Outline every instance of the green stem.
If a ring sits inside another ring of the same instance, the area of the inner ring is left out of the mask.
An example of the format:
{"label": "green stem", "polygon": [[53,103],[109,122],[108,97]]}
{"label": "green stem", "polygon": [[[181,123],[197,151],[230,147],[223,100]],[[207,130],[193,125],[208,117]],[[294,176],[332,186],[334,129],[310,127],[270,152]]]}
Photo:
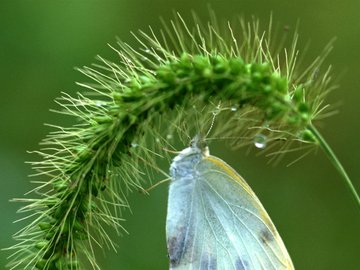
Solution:
{"label": "green stem", "polygon": [[311,124],[309,124],[307,128],[315,136],[319,143],[321,148],[322,148],[332,163],[338,171],[343,178],[347,187],[348,187],[354,198],[356,203],[360,210],[360,198],[353,184],[342,165],[330,147],[322,136],[315,127]]}

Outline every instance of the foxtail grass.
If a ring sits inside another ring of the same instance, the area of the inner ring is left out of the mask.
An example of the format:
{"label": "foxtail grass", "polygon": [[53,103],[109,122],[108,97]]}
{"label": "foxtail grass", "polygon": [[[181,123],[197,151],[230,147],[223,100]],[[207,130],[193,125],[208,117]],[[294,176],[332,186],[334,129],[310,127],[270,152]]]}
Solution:
{"label": "foxtail grass", "polygon": [[[19,211],[29,223],[13,236],[17,243],[7,249],[11,251],[9,269],[35,269],[44,270],[85,269],[83,265],[90,265],[94,269],[100,269],[96,259],[95,246],[115,249],[116,245],[109,233],[109,229],[114,229],[120,234],[124,233],[122,214],[129,207],[127,197],[130,192],[144,189],[153,178],[154,170],[162,171],[156,164],[156,157],[169,155],[163,148],[171,148],[170,139],[174,136],[186,141],[193,135],[210,130],[213,138],[226,138],[234,148],[254,144],[272,156],[300,149],[323,149],[341,175],[359,207],[360,200],[349,178],[334,153],[315,127],[315,123],[332,113],[325,101],[326,95],[335,88],[331,78],[331,68],[324,66],[324,60],[333,47],[330,42],[313,62],[299,64],[300,55],[297,47],[298,35],[277,31],[278,39],[274,35],[271,19],[267,28],[262,28],[258,20],[246,21],[240,17],[236,22],[220,24],[212,13],[212,20],[204,23],[194,15],[194,22],[186,23],[179,14],[159,31],[152,30],[141,31],[133,35],[139,45],[133,47],[122,41],[111,47],[118,57],[115,62],[99,57],[96,64],[79,69],[91,82],[78,83],[84,90],[74,96],[64,93],[56,101],[59,108],[55,112],[73,117],[77,123],[69,127],[51,125],[52,131],[41,143],[42,148],[35,152],[41,159],[30,162],[35,170],[36,186],[25,198],[15,200],[27,203]],[[291,35],[287,42],[280,42],[279,36]]]}

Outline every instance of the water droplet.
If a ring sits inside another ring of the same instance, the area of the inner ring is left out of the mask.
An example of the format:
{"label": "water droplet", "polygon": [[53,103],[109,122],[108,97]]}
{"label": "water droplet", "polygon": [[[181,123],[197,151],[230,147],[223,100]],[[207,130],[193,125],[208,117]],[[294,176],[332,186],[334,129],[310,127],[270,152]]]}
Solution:
{"label": "water droplet", "polygon": [[213,110],[212,113],[214,116],[217,116],[221,111],[220,105],[219,104],[216,108],[216,109]]}
{"label": "water droplet", "polygon": [[145,49],[145,53],[150,53],[150,49]]}
{"label": "water droplet", "polygon": [[236,112],[238,108],[238,107],[234,105],[235,106],[233,106],[229,109],[233,112]]}
{"label": "water droplet", "polygon": [[318,78],[320,71],[320,69],[318,68],[316,68],[313,73],[312,78],[314,80],[316,80]]}
{"label": "water droplet", "polygon": [[267,141],[267,137],[265,135],[261,134],[256,134],[258,135],[255,135],[254,139],[254,143],[255,147],[259,148],[260,149],[264,149],[266,147]]}
{"label": "water droplet", "polygon": [[173,138],[173,135],[171,134],[167,134],[166,136],[166,140],[167,139],[169,140]]}
{"label": "water droplet", "polygon": [[154,140],[158,143],[161,141],[159,140],[161,139],[157,138]]}
{"label": "water droplet", "polygon": [[262,125],[264,129],[266,129],[270,128],[270,125],[268,121],[267,121],[262,124],[264,125]]}
{"label": "water droplet", "polygon": [[137,143],[132,142],[131,145],[132,148],[135,148],[139,146]]}
{"label": "water droplet", "polygon": [[101,107],[107,103],[100,101],[96,101],[95,105],[99,107]]}

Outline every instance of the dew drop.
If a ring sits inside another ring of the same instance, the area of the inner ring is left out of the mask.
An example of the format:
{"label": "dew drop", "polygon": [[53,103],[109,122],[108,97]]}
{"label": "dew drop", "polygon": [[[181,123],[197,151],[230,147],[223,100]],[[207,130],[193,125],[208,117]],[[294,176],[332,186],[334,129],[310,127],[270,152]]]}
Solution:
{"label": "dew drop", "polygon": [[263,123],[262,127],[265,129],[269,129],[270,127],[269,121],[268,123],[267,121]]}
{"label": "dew drop", "polygon": [[233,106],[229,109],[233,112],[236,112],[238,108],[237,106]]}
{"label": "dew drop", "polygon": [[167,134],[166,137],[166,139],[171,140],[173,137],[173,135],[171,134]]}
{"label": "dew drop", "polygon": [[136,143],[132,142],[131,145],[132,148],[137,148],[139,145]]}
{"label": "dew drop", "polygon": [[221,110],[220,106],[217,106],[215,110],[212,111],[212,113],[215,117],[216,116],[221,112]]}
{"label": "dew drop", "polygon": [[159,140],[161,139],[157,138],[154,140],[158,143],[161,141]]}
{"label": "dew drop", "polygon": [[258,135],[255,135],[254,139],[254,143],[255,147],[259,148],[260,149],[264,149],[266,147],[267,141],[267,137],[265,135],[261,134],[256,134]]}
{"label": "dew drop", "polygon": [[95,105],[99,107],[101,107],[107,103],[100,101],[96,101]]}
{"label": "dew drop", "polygon": [[318,78],[320,71],[320,69],[318,68],[316,68],[313,73],[312,75],[312,79],[315,80]]}
{"label": "dew drop", "polygon": [[150,49],[145,49],[145,53],[150,53]]}

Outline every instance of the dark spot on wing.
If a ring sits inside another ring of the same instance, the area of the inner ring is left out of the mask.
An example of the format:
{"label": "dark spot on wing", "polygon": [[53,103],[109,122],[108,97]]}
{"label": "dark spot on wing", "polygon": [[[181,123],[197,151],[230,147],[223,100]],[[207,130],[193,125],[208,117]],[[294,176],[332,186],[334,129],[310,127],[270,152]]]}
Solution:
{"label": "dark spot on wing", "polygon": [[235,269],[238,270],[244,270],[249,269],[248,266],[248,262],[244,260],[240,259],[242,258],[237,258],[237,259],[235,263]]}
{"label": "dark spot on wing", "polygon": [[213,256],[210,254],[204,254],[201,259],[200,270],[217,270],[217,258]]}
{"label": "dark spot on wing", "polygon": [[172,267],[175,267],[179,265],[183,249],[183,244],[184,240],[183,236],[182,238],[177,237],[173,237],[167,240],[167,242],[168,254],[171,268]]}
{"label": "dark spot on wing", "polygon": [[[167,243],[168,253],[170,265],[171,268],[175,268],[179,266],[181,263],[181,267],[192,262],[189,261],[189,256],[186,256],[187,251],[189,247],[188,248],[189,243],[192,243],[193,236],[189,234],[188,233],[187,238],[186,237],[186,229],[183,227],[179,227],[178,229],[177,227],[177,232],[176,236],[167,239]],[[186,242],[185,237],[187,240]]]}
{"label": "dark spot on wing", "polygon": [[260,237],[260,241],[261,239],[262,243],[266,244],[273,241],[274,239],[274,237],[272,233],[267,229],[263,229],[261,232]]}

